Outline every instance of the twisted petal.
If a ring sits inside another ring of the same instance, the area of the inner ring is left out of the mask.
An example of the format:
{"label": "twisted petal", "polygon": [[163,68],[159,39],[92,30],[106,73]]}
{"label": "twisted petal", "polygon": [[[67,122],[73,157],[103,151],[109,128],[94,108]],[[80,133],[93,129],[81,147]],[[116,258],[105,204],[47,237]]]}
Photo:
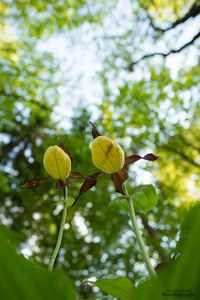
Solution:
{"label": "twisted petal", "polygon": [[92,126],[92,133],[93,139],[94,139],[99,136],[100,136],[102,135],[98,132],[96,127],[90,122],[90,123]]}
{"label": "twisted petal", "polygon": [[85,176],[78,172],[71,172],[69,176],[69,178],[76,179],[85,178]]}
{"label": "twisted petal", "polygon": [[98,172],[90,176],[81,176],[85,178],[86,178],[86,179],[82,185],[80,189],[79,194],[75,200],[75,201],[72,206],[74,206],[79,197],[84,193],[90,189],[97,184],[98,179],[102,174],[102,172]]}
{"label": "twisted petal", "polygon": [[36,179],[28,181],[24,184],[23,183],[22,188],[34,188],[39,186],[43,184],[47,179],[46,178],[42,178],[40,179]]}
{"label": "twisted petal", "polygon": [[111,177],[112,180],[115,186],[115,191],[122,194],[123,195],[125,195],[125,192],[123,188],[123,184],[128,178],[128,174],[124,168],[122,169],[121,170],[117,172],[112,174]]}
{"label": "twisted petal", "polygon": [[149,161],[153,161],[158,159],[160,157],[153,155],[155,154],[150,153],[148,154],[143,157],[139,156],[141,155],[134,154],[125,158],[125,165],[128,165],[133,163],[141,159],[147,160]]}

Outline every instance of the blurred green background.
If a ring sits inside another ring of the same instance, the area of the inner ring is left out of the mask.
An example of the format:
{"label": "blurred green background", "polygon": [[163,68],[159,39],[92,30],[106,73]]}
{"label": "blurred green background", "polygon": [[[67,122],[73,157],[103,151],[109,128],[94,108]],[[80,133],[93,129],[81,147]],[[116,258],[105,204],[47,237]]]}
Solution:
{"label": "blurred green background", "polygon": [[[59,144],[62,139],[73,156],[73,170],[88,175],[98,171],[92,164],[89,145],[92,139],[90,121],[94,122],[100,132],[118,141],[128,155],[135,153],[142,155],[151,152],[161,157],[155,162],[139,161],[129,168],[130,178],[128,182],[130,191],[139,184],[154,184],[158,192],[159,200],[157,207],[147,213],[138,213],[138,221],[143,233],[153,265],[168,261],[173,257],[175,248],[180,235],[180,226],[189,207],[199,201],[200,179],[200,104],[199,23],[200,5],[199,1],[154,1],[146,0],[106,1],[67,0],[55,1],[3,1],[0,10],[2,22],[0,36],[1,53],[0,78],[0,222],[16,233],[13,242],[18,250],[31,260],[47,268],[52,251],[54,247],[61,217],[61,205],[57,203],[62,194],[54,189],[56,184],[52,181],[36,189],[26,191],[20,187],[28,180],[46,176],[42,162],[44,152],[49,145]],[[84,298],[93,297],[97,290],[82,281],[88,278],[127,276],[137,285],[147,274],[130,223],[128,214],[114,210],[109,204],[116,196],[110,177],[105,175],[99,181],[97,186],[82,196],[74,207],[69,209],[68,217],[62,247],[55,265],[73,281],[77,291]],[[72,181],[69,192],[72,197],[76,197],[82,181]]]}

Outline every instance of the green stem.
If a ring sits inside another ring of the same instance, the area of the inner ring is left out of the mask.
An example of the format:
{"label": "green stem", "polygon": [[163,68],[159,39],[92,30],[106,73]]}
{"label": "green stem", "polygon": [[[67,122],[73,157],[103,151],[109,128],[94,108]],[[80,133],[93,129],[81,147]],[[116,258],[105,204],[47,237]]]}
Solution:
{"label": "green stem", "polygon": [[156,277],[156,273],[154,269],[151,264],[150,259],[145,246],[142,236],[138,227],[138,226],[134,209],[133,202],[127,191],[126,186],[125,189],[128,201],[130,212],[131,219],[137,242],[138,242],[139,247],[144,261],[151,277]]}
{"label": "green stem", "polygon": [[62,217],[60,227],[58,236],[56,245],[51,258],[49,265],[49,270],[52,271],[57,256],[61,245],[64,230],[65,220],[66,222],[67,210],[67,187],[64,187],[63,189],[64,205]]}

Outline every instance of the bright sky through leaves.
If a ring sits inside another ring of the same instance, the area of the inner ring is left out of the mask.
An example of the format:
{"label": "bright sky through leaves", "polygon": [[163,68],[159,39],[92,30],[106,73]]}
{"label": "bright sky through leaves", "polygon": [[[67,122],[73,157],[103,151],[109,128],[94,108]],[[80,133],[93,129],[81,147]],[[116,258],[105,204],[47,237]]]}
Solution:
{"label": "bright sky through leaves", "polygon": [[[38,49],[42,51],[45,50],[52,52],[60,62],[58,72],[62,72],[62,77],[63,83],[59,86],[60,102],[60,106],[56,107],[54,116],[57,121],[60,121],[60,125],[66,127],[70,126],[69,119],[72,115],[74,110],[80,103],[88,106],[92,113],[92,119],[95,119],[98,115],[95,105],[101,103],[104,97],[103,92],[102,85],[98,77],[99,72],[102,71],[103,61],[112,49],[112,41],[109,41],[110,37],[123,35],[127,30],[131,30],[133,22],[133,17],[131,13],[132,9],[131,1],[128,0],[124,1],[118,1],[118,5],[116,5],[108,16],[104,18],[103,26],[99,25],[84,24],[74,30],[39,41]],[[200,16],[187,22],[187,26],[184,27],[185,34],[179,36],[178,41],[176,35],[171,34],[177,34],[178,28],[166,33],[164,38],[159,40],[156,44],[150,39],[146,38],[143,42],[144,53],[136,52],[136,57],[140,58],[144,54],[155,51],[162,52],[167,52],[172,48],[178,48],[183,44],[187,42],[190,37],[197,33],[199,29]],[[173,54],[166,58],[166,65],[170,70],[172,78],[177,79],[177,73],[181,70],[182,66],[187,67],[197,64],[197,50],[194,46],[187,49],[187,59],[184,53]],[[133,75],[124,71],[120,70],[117,82],[121,79],[137,81],[144,77],[140,67],[136,67]],[[113,86],[113,93],[115,93],[116,87],[115,79],[111,76],[110,85]],[[158,56],[152,59],[155,64],[162,62],[162,58]],[[181,118],[184,123],[185,119],[183,115]],[[143,29],[141,27],[141,31],[138,35],[142,33]],[[147,61],[140,63],[144,65]],[[108,51],[105,47],[108,47]]]}

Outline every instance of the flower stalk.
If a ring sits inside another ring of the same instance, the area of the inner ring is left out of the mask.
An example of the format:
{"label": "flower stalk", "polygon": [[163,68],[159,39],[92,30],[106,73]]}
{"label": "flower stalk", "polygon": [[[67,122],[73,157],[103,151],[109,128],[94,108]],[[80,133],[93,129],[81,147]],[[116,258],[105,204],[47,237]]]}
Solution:
{"label": "flower stalk", "polygon": [[126,186],[125,185],[125,190],[129,206],[130,211],[130,215],[133,228],[135,233],[136,239],[138,243],[141,253],[143,259],[145,263],[150,276],[152,277],[156,277],[157,276],[155,271],[152,265],[151,264],[149,256],[144,243],[142,236],[138,227],[134,208],[132,199],[127,190]]}
{"label": "flower stalk", "polygon": [[61,245],[64,229],[65,221],[66,223],[67,211],[67,198],[68,200],[67,191],[67,187],[63,187],[63,191],[64,205],[62,217],[60,227],[58,236],[56,245],[50,260],[49,267],[48,269],[51,271],[52,271],[56,259]]}

